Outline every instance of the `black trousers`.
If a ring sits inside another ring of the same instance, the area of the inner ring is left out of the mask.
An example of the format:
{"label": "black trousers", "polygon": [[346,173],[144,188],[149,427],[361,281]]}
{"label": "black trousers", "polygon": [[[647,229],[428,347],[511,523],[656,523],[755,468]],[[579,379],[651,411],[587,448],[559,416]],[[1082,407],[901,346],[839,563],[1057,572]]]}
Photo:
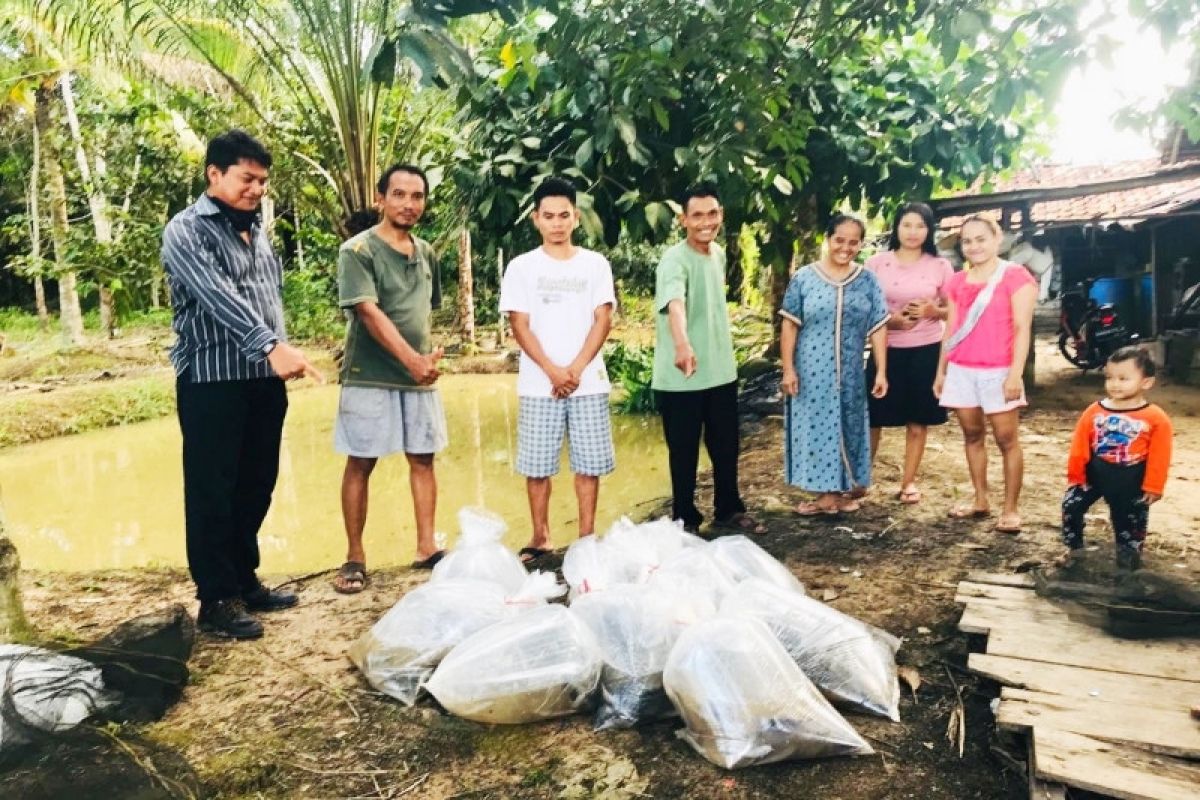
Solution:
{"label": "black trousers", "polygon": [[178,414],[183,441],[183,462],[187,552],[189,567],[201,602],[233,598],[259,586],[255,572],[259,565],[258,532],[269,508],[277,477],[282,429],[288,403],[284,382],[276,378],[196,383],[180,378],[176,384]]}
{"label": "black trousers", "polygon": [[1149,507],[1142,499],[1144,493],[1141,487],[1145,473],[1145,464],[1118,466],[1093,458],[1088,464],[1086,476],[1088,481],[1087,488],[1080,486],[1069,486],[1062,501],[1062,540],[1069,548],[1076,549],[1084,547],[1085,514],[1099,499],[1104,499],[1109,507],[1114,539],[1118,551],[1140,552],[1147,533]]}
{"label": "black trousers", "polygon": [[714,488],[714,513],[716,519],[723,520],[745,510],[738,488],[739,439],[737,401],[737,382],[697,391],[656,391],[656,400],[661,414],[668,452],[673,498],[672,519],[681,520],[687,527],[698,527],[704,519],[694,503],[700,444],[702,437],[712,465]]}

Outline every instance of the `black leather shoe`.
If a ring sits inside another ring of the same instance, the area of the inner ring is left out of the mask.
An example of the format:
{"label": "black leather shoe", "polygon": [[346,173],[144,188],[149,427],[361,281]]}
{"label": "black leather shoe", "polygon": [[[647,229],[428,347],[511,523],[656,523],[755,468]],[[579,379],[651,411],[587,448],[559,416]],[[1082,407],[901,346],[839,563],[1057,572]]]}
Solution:
{"label": "black leather shoe", "polygon": [[263,636],[263,626],[248,614],[244,602],[238,598],[234,598],[202,603],[198,618],[198,626],[201,631],[222,637],[236,639],[255,639]]}
{"label": "black leather shoe", "polygon": [[256,589],[242,595],[243,602],[250,611],[265,612],[281,610],[293,607],[298,604],[298,596],[291,592],[275,590],[269,590],[260,584]]}

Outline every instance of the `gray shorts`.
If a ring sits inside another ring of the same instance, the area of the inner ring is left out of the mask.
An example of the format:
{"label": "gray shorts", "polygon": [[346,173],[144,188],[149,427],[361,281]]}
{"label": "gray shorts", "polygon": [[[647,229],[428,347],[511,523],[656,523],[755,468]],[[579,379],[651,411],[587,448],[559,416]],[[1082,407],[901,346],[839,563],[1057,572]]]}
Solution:
{"label": "gray shorts", "polygon": [[616,468],[611,429],[608,393],[561,399],[542,397],[519,397],[518,414],[518,451],[516,471],[526,477],[543,478],[558,474],[564,436],[568,439],[571,470],[578,475],[599,476],[611,473]]}
{"label": "gray shorts", "polygon": [[375,458],[399,452],[414,454],[433,454],[448,446],[447,424],[439,392],[435,389],[421,391],[355,386],[342,386],[334,431],[334,447],[339,454],[363,458]]}

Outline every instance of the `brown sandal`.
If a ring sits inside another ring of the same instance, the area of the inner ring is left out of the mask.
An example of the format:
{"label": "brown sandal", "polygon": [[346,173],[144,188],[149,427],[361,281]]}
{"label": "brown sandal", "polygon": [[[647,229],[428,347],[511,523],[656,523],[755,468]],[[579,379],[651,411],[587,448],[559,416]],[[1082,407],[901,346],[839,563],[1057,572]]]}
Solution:
{"label": "brown sandal", "polygon": [[355,561],[346,561],[338,570],[334,578],[333,587],[336,592],[343,594],[355,594],[363,591],[367,583],[367,571],[364,563]]}

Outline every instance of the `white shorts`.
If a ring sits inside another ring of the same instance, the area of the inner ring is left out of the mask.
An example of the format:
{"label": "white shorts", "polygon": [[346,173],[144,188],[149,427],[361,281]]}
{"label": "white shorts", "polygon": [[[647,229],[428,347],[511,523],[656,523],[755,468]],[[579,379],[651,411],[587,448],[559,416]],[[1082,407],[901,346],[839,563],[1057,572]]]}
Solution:
{"label": "white shorts", "polygon": [[335,450],[341,454],[362,458],[376,458],[399,452],[411,454],[434,454],[448,445],[447,425],[438,390],[408,390],[355,386],[342,386],[334,431]]}
{"label": "white shorts", "polygon": [[988,415],[1010,411],[1028,405],[1023,391],[1020,399],[1010,402],[1005,400],[1004,395],[1003,384],[1009,372],[1009,367],[987,368],[967,367],[948,363],[940,400],[940,405],[947,408],[980,408]]}

